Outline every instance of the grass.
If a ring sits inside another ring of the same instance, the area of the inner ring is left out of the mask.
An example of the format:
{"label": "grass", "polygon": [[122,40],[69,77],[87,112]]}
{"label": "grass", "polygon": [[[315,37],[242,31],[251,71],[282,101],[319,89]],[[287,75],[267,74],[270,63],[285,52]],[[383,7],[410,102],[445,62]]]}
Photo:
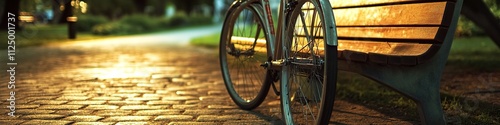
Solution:
{"label": "grass", "polygon": [[[404,120],[419,121],[416,104],[410,99],[386,87],[358,74],[346,72],[339,72],[339,76],[337,90],[337,99],[348,101],[354,103],[362,104],[370,108],[391,116],[399,117]],[[466,73],[470,71],[481,72],[487,72],[500,71],[500,50],[488,37],[472,37],[468,38],[458,38],[453,41],[452,48],[450,52],[446,68],[452,71]],[[455,95],[442,91],[441,95],[443,108],[447,116],[448,122],[454,124],[500,124],[500,105],[495,105],[479,100],[472,102],[466,98],[459,95]],[[219,38],[219,34],[213,34],[194,39],[190,44],[214,48],[218,47]],[[468,108],[471,102],[481,106],[480,108],[472,109]]]}
{"label": "grass", "polygon": [[454,69],[466,71],[471,71],[471,70],[487,72],[496,71],[500,71],[500,48],[495,45],[488,37],[472,37],[468,38],[464,38],[454,39],[452,47],[448,60],[447,65]]}
{"label": "grass", "polygon": [[217,48],[219,46],[220,34],[218,33],[214,34],[212,34],[195,38],[190,41],[191,46],[192,45],[204,47],[209,48]]}

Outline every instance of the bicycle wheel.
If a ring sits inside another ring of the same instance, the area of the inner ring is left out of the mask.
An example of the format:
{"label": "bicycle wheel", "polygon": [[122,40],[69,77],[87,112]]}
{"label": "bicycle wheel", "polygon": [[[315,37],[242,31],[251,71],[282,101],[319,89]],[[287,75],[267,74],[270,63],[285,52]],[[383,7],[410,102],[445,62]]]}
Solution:
{"label": "bicycle wheel", "polygon": [[268,61],[268,52],[266,32],[267,32],[259,11],[261,5],[245,2],[235,3],[228,12],[222,31],[221,35],[219,51],[220,63],[222,74],[226,88],[232,99],[240,108],[248,110],[252,109],[260,105],[264,100],[270,88],[271,80],[270,71],[261,65]]}
{"label": "bicycle wheel", "polygon": [[[328,46],[327,41],[336,41],[336,34],[334,34],[333,23],[334,23],[332,11],[328,1],[326,1],[328,5],[320,4],[318,0],[299,0],[291,4],[295,6],[288,19],[291,19],[288,25],[284,45],[283,54],[285,61],[282,71],[281,88],[281,103],[283,116],[283,120],[288,124],[309,124],[313,123],[320,124],[328,124],[332,112],[335,95],[337,72],[337,51],[336,44]],[[325,17],[331,18],[325,21]],[[328,24],[329,29],[325,28]]]}

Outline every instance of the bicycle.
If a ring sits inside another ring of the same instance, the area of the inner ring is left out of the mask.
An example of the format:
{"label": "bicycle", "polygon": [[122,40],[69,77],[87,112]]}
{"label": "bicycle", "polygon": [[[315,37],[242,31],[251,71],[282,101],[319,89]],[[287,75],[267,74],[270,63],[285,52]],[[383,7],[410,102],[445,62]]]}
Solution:
{"label": "bicycle", "polygon": [[[336,86],[337,72],[337,38],[332,8],[328,0],[281,0],[276,28],[268,0],[236,0],[227,11],[220,39],[219,56],[222,75],[228,92],[232,100],[242,109],[250,110],[259,106],[265,99],[271,87],[276,94],[280,95],[282,116],[283,121],[287,124],[305,124],[309,123],[324,124],[328,123],[332,112]],[[280,80],[279,89],[274,84]]]}

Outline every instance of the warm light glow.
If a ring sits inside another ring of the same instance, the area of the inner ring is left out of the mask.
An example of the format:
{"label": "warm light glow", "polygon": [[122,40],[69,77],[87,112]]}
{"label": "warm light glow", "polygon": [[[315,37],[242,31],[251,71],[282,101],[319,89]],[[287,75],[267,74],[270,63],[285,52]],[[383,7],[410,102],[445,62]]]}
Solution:
{"label": "warm light glow", "polygon": [[[123,54],[116,57],[118,58],[117,62],[97,62],[85,68],[81,68],[73,72],[78,72],[94,78],[103,79],[129,78],[149,78],[152,74],[161,72],[172,71],[176,69],[173,67],[158,66],[158,67],[153,66],[149,66],[148,65],[146,69],[145,66],[150,64],[153,62],[161,61],[159,56],[155,54],[151,54],[147,53],[148,54],[138,55]],[[101,86],[99,87],[106,88],[106,86]],[[109,67],[104,65],[110,65]],[[106,67],[101,67],[101,66],[105,66]]]}
{"label": "warm light glow", "polygon": [[80,0],[79,5],[81,9],[81,12],[84,13],[88,12],[87,11],[87,7],[88,7],[87,3],[83,2],[85,1],[81,1]]}
{"label": "warm light glow", "polygon": [[19,16],[19,18],[21,21],[28,22],[30,23],[34,21],[34,17],[32,16]]}

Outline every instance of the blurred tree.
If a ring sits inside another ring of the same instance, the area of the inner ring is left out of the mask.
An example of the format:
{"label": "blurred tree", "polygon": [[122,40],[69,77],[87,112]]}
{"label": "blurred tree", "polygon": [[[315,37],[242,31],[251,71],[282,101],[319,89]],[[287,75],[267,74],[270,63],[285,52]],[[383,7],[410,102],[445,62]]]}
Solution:
{"label": "blurred tree", "polygon": [[109,18],[114,20],[119,18],[120,17],[125,15],[129,15],[139,11],[141,11],[136,9],[139,8],[143,8],[141,7],[137,7],[134,2],[135,1],[127,0],[86,0],[86,1],[88,5],[88,13],[95,15],[101,15]]}
{"label": "blurred tree", "polygon": [[133,0],[134,3],[136,8],[137,12],[142,13],[146,12],[145,11],[145,10],[148,0]]}
{"label": "blurred tree", "polygon": [[149,12],[145,12],[153,16],[164,16],[165,14],[167,4],[167,0],[148,0],[148,3],[147,3],[150,8]]}
{"label": "blurred tree", "polygon": [[[484,30],[485,33],[490,36],[491,39],[496,43],[497,47],[500,47],[500,23],[499,19],[494,16],[490,9],[485,3],[485,1],[481,0],[464,0],[463,6],[462,9],[462,14],[473,22],[479,27]],[[496,0],[498,8],[498,4],[500,4],[500,0]]]}
{"label": "blurred tree", "polygon": [[180,11],[185,12],[187,14],[192,14],[196,6],[204,4],[210,6],[210,8],[212,8],[214,7],[213,2],[214,4],[213,0],[173,0],[173,3],[179,12]]}

